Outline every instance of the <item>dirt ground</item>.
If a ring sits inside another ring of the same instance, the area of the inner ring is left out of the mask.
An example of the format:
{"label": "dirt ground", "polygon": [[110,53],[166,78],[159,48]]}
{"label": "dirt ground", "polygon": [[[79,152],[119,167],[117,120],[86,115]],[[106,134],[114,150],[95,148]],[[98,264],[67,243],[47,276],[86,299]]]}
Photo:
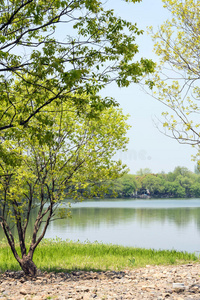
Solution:
{"label": "dirt ground", "polygon": [[39,273],[36,278],[29,278],[23,275],[22,271],[14,272],[8,271],[0,275],[0,299],[18,300],[27,299],[25,300],[54,299],[81,299],[85,300],[94,299],[138,299],[155,299],[159,300],[166,299],[174,299],[178,300],[187,299],[200,299],[200,264],[188,264],[179,266],[147,266],[144,268],[128,270],[117,272],[110,271],[104,272],[86,272],[82,271],[69,273]]}

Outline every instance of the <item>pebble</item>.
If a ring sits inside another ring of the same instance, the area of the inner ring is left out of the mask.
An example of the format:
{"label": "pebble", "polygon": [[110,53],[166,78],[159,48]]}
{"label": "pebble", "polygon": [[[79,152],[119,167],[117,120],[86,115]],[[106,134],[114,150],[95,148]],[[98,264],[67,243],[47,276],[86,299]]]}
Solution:
{"label": "pebble", "polygon": [[86,272],[82,271],[67,273],[48,273],[39,271],[37,278],[31,278],[27,277],[20,271],[16,272],[10,271],[0,274],[0,299],[11,300],[48,300],[46,299],[59,300],[71,299],[80,300],[117,300],[130,299],[166,300],[164,299],[179,300],[200,299],[200,264],[190,264],[178,266],[151,266],[149,265],[144,268],[120,271],[120,272],[113,271],[99,272]]}

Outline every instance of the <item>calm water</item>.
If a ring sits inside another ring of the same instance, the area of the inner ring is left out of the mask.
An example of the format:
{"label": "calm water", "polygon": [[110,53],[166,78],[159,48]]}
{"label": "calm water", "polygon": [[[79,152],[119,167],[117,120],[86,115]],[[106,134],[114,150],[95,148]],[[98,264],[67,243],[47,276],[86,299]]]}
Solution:
{"label": "calm water", "polygon": [[[58,237],[63,239],[78,240],[82,242],[88,240],[92,242],[96,241],[106,243],[110,243],[128,246],[132,246],[159,249],[174,249],[183,251],[196,252],[200,251],[200,199],[185,200],[134,200],[117,199],[113,200],[107,200],[85,201],[80,203],[72,204],[72,219],[58,220],[51,223],[46,234],[45,238],[54,238]],[[0,238],[4,234],[0,232]]]}
{"label": "calm water", "polygon": [[72,205],[72,219],[62,220],[51,224],[45,237],[51,238],[56,236],[65,239],[85,241],[88,240],[92,242],[95,241],[106,243],[110,243],[128,246],[132,246],[159,249],[174,249],[183,251],[196,252],[200,251],[200,199],[185,200],[131,200],[120,199],[108,201],[107,200],[95,201],[86,201]]}

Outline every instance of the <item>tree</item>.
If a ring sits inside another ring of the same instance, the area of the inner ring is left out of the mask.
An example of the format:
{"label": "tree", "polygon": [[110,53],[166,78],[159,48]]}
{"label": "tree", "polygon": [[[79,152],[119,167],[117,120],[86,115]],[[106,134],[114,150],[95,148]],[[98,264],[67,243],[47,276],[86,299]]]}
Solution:
{"label": "tree", "polygon": [[164,121],[162,121],[165,134],[175,139],[182,144],[187,143],[197,148],[199,157],[200,130],[199,130],[200,124],[198,118],[200,111],[199,101],[200,95],[199,81],[200,77],[199,59],[200,53],[199,45],[200,33],[200,0],[163,0],[164,6],[171,14],[172,18],[164,23],[156,34],[152,34],[155,42],[155,51],[160,59],[160,63],[157,68],[157,71],[154,78],[154,87],[153,96],[171,110],[163,112]]}
{"label": "tree", "polygon": [[136,175],[142,176],[147,174],[151,174],[153,172],[148,168],[141,169],[143,168],[140,169],[140,170],[136,172]]}
{"label": "tree", "polygon": [[193,198],[194,197],[200,197],[200,183],[198,182],[194,182],[190,187],[190,192]]}
{"label": "tree", "polygon": [[[139,62],[133,59],[138,52],[138,47],[135,41],[136,37],[142,33],[136,25],[115,16],[113,10],[106,10],[100,0],[58,0],[54,1],[44,0],[7,0],[0,3],[0,127],[0,192],[1,196],[0,205],[0,221],[12,251],[25,273],[35,275],[36,269],[32,260],[35,249],[43,237],[49,223],[54,216],[54,212],[60,202],[66,194],[77,198],[81,190],[85,190],[95,194],[97,189],[93,187],[93,182],[116,178],[123,169],[120,163],[114,162],[111,158],[115,149],[122,149],[126,143],[124,119],[121,113],[112,107],[118,104],[111,98],[102,99],[99,95],[99,91],[114,80],[120,88],[127,86],[132,82],[137,82],[145,75],[153,72],[154,66],[153,61],[142,58]],[[29,251],[26,246],[26,229],[28,225],[31,211],[38,208],[38,215],[34,225],[32,240]],[[21,257],[16,250],[16,244],[11,229],[14,225],[17,229],[20,245]],[[43,221],[45,225],[42,234],[38,236]],[[140,2],[140,0],[126,0],[126,2]]]}
{"label": "tree", "polygon": [[[127,117],[123,115],[121,110],[112,107],[102,110],[101,118],[89,119],[86,114],[90,114],[91,107],[87,104],[84,105],[84,114],[78,114],[74,109],[73,100],[58,106],[49,103],[47,108],[46,121],[39,122],[36,118],[31,120],[26,128],[19,126],[4,132],[2,147],[5,147],[5,155],[0,157],[0,222],[13,254],[23,270],[25,274],[35,276],[37,269],[33,261],[34,251],[44,236],[50,222],[58,218],[62,218],[67,216],[66,208],[60,206],[63,199],[70,197],[76,198],[80,196],[80,190],[89,188],[91,194],[96,194],[96,182],[102,182],[108,179],[114,179],[122,175],[125,171],[125,166],[118,162],[111,159],[117,149],[125,150],[128,139],[124,136],[129,127],[125,122]],[[26,233],[31,213],[37,212],[32,230],[31,241],[29,247]],[[20,248],[20,254],[17,250],[16,240],[13,234],[13,227],[17,231]]]}
{"label": "tree", "polygon": [[165,190],[164,181],[164,179],[158,175],[152,174],[147,174],[143,176],[141,180],[142,188],[143,191],[148,191],[151,196],[153,197],[157,197],[160,195],[164,194]]}
{"label": "tree", "polygon": [[[114,99],[108,98],[103,99],[98,95],[99,91],[109,83],[115,81],[121,87],[127,86],[132,82],[138,82],[144,75],[153,72],[154,65],[152,61],[143,58],[139,61],[134,61],[134,57],[138,52],[138,47],[135,41],[137,35],[141,35],[142,31],[138,29],[136,24],[132,24],[114,15],[114,11],[104,9],[104,4],[98,0],[57,0],[53,1],[45,0],[9,0],[0,2],[0,115],[0,131],[20,125],[24,126],[37,115],[44,114],[48,105],[53,102],[55,107],[64,101],[72,100],[77,110],[81,110],[83,101],[88,101],[87,97],[81,97],[85,93],[90,96],[91,116],[106,107],[115,104]],[[140,2],[140,0],[126,0],[126,2]],[[45,98],[40,98],[41,94],[49,95]],[[16,100],[16,92],[19,96]]]}
{"label": "tree", "polygon": [[113,188],[116,193],[122,197],[132,197],[136,191],[137,189],[137,185],[136,180],[134,175],[129,174],[125,174],[124,176],[114,181],[114,183]]}
{"label": "tree", "polygon": [[191,177],[189,176],[193,173],[188,169],[189,168],[183,167],[178,166],[174,169],[173,174],[175,178],[179,176],[180,175],[186,177]]}

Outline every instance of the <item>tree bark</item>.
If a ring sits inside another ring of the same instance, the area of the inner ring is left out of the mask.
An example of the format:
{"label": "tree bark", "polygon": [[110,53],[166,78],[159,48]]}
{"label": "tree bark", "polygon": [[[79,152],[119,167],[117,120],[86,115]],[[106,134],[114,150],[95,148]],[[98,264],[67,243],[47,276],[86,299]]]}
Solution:
{"label": "tree bark", "polygon": [[37,272],[37,268],[33,261],[32,260],[29,256],[23,256],[23,258],[21,260],[20,265],[26,276],[27,275],[33,277],[35,277]]}

